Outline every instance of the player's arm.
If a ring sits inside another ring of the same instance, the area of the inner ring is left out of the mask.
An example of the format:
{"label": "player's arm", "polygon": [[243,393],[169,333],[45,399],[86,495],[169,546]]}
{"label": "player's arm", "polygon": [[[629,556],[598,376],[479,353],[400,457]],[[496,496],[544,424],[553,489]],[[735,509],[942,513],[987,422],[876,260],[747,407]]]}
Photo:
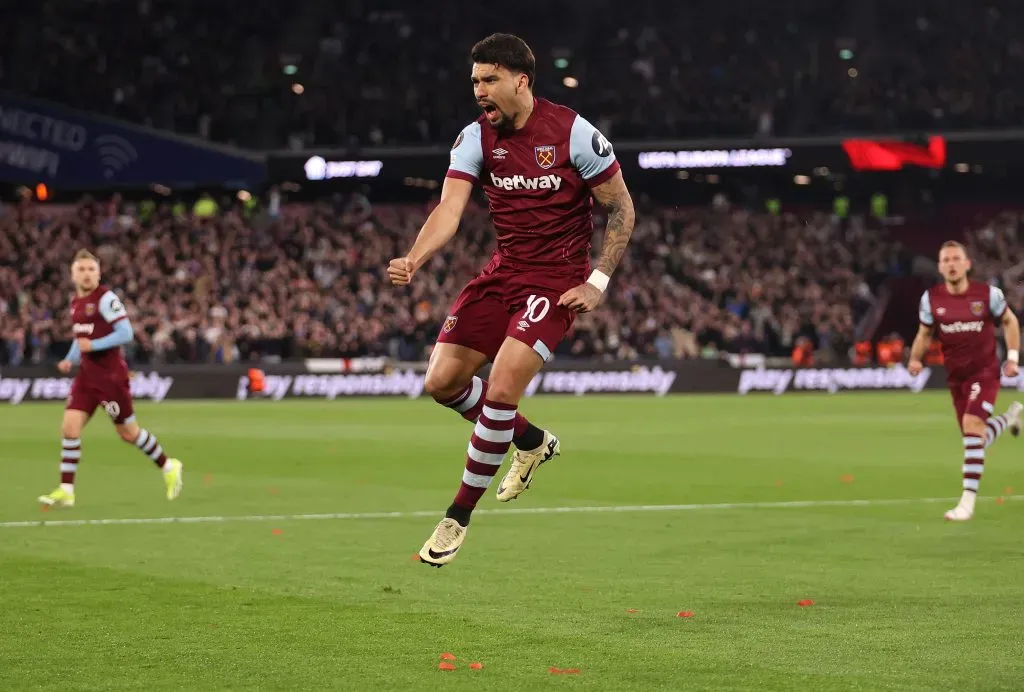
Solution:
{"label": "player's arm", "polygon": [[1019,362],[1019,355],[1021,340],[1021,330],[1019,320],[1013,311],[1008,308],[1005,311],[1001,320],[1004,332],[1004,338],[1007,348],[1008,360],[1015,362]]}
{"label": "player's arm", "polygon": [[990,290],[990,312],[1000,323],[1003,329],[1003,334],[1007,350],[1007,358],[1002,371],[1008,376],[1013,377],[1018,374],[1019,355],[1021,336],[1019,320],[1007,304],[1004,294],[998,287],[992,286]]}
{"label": "player's arm", "polygon": [[79,364],[81,360],[81,353],[78,340],[73,340],[67,353],[63,359],[57,363],[57,367],[60,372],[64,374],[69,374],[73,366]]}
{"label": "player's arm", "polygon": [[580,312],[590,312],[600,303],[611,277],[625,252],[634,227],[635,215],[632,199],[625,183],[611,144],[597,129],[582,117],[576,116],[570,135],[570,157],[574,166],[591,188],[593,196],[606,210],[608,218],[600,257],[597,266],[585,283],[568,291],[561,296],[559,304]]}
{"label": "player's arm", "polygon": [[72,342],[68,351],[63,360],[68,362],[73,365],[79,364],[81,360],[81,354],[77,340]]}
{"label": "player's arm", "polygon": [[635,222],[635,213],[631,197],[619,170],[611,179],[592,190],[594,196],[608,213],[608,220],[603,242],[601,254],[598,261],[596,271],[610,278],[617,267],[629,242]]}
{"label": "player's arm", "polygon": [[124,345],[132,341],[134,337],[134,332],[125,308],[123,304],[111,290],[101,297],[99,304],[99,311],[102,317],[111,325],[113,330],[111,334],[94,340],[82,338],[78,340],[79,350],[84,353],[106,350]]}
{"label": "player's arm", "polygon": [[912,344],[907,368],[911,375],[917,375],[923,368],[923,359],[931,344],[934,330],[934,317],[931,309],[929,293],[926,291],[922,296],[919,306],[919,328]]}
{"label": "player's arm", "polygon": [[443,184],[440,202],[427,218],[412,247],[405,257],[392,260],[388,268],[388,275],[394,285],[407,285],[415,272],[452,239],[456,233],[463,213],[468,203],[473,189],[483,170],[483,153],[479,123],[473,123],[462,130],[454,142],[450,156],[450,165]]}
{"label": "player's arm", "polygon": [[425,221],[412,247],[405,257],[392,260],[388,268],[389,277],[394,285],[405,285],[409,283],[414,273],[455,236],[463,213],[469,201],[473,188],[473,183],[455,177],[446,177],[442,190],[441,200]]}
{"label": "player's arm", "polygon": [[921,364],[932,342],[933,327],[921,324],[919,328],[912,344],[909,360],[911,364],[916,363]]}

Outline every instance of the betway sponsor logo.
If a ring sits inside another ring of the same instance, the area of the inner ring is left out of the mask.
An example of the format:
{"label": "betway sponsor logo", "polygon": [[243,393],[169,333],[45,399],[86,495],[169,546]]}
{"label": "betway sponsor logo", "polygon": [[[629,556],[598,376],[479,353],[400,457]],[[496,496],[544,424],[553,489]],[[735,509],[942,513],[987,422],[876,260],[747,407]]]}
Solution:
{"label": "betway sponsor logo", "polygon": [[537,393],[570,393],[580,396],[589,392],[598,393],[621,393],[632,392],[653,393],[661,396],[669,391],[676,378],[676,373],[656,366],[654,368],[640,367],[622,371],[551,371],[541,373],[532,380],[526,391],[527,396],[532,396]]}
{"label": "betway sponsor logo", "polygon": [[[6,401],[12,404],[19,404],[26,400],[50,401],[66,399],[70,394],[73,378],[60,377],[6,378],[0,377],[0,401]],[[158,372],[152,371],[144,374],[137,374],[130,380],[130,390],[133,399],[159,402],[165,399],[173,386],[174,377],[161,377]]]}
{"label": "betway sponsor logo", "polygon": [[[425,375],[410,370],[385,373],[322,375],[308,374],[295,376],[287,375],[266,375],[265,380],[265,388],[258,396],[279,401],[287,396],[322,398],[332,400],[340,396],[369,396],[402,395],[414,398],[422,394]],[[239,379],[235,398],[242,400],[249,398],[249,378],[244,376]]]}
{"label": "betway sponsor logo", "polygon": [[490,174],[492,185],[509,191],[514,190],[559,189],[562,183],[562,177],[553,174],[532,178],[528,178],[522,175],[500,177],[491,172]]}
{"label": "betway sponsor logo", "polygon": [[760,368],[742,371],[738,388],[740,395],[753,391],[769,391],[779,395],[790,389],[799,390],[837,392],[841,390],[870,390],[903,389],[919,393],[926,385],[931,375],[931,370],[926,368],[918,376],[912,376],[902,365],[891,368],[833,368],[788,370]]}
{"label": "betway sponsor logo", "polygon": [[973,332],[980,333],[984,326],[984,321],[974,321],[964,322],[960,321],[947,324],[941,323],[939,326],[941,331],[946,334],[964,333]]}

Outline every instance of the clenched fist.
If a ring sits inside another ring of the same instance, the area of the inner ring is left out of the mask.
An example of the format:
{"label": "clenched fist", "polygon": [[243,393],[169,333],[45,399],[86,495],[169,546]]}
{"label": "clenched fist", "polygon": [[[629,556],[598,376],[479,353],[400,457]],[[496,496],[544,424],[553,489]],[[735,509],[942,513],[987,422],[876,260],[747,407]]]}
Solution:
{"label": "clenched fist", "polygon": [[400,286],[409,285],[415,271],[414,263],[407,257],[403,257],[391,260],[388,269],[388,275],[393,285]]}

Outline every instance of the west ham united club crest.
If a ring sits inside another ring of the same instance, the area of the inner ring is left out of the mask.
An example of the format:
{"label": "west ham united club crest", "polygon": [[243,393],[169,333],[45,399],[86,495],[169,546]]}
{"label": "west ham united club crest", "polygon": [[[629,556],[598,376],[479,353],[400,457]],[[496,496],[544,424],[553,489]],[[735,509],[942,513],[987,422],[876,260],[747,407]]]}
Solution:
{"label": "west ham united club crest", "polygon": [[552,145],[547,145],[545,146],[539,146],[535,147],[535,158],[538,165],[543,169],[549,169],[554,165],[556,157],[556,148]]}
{"label": "west ham united club crest", "polygon": [[446,319],[443,325],[443,331],[446,333],[450,333],[454,328],[457,322],[457,316],[453,316],[449,315]]}
{"label": "west ham united club crest", "polygon": [[981,316],[984,312],[984,302],[980,301],[972,301],[970,307],[972,313],[976,316]]}
{"label": "west ham united club crest", "polygon": [[92,317],[95,312],[95,304],[90,303],[85,306],[85,312],[88,317]]}

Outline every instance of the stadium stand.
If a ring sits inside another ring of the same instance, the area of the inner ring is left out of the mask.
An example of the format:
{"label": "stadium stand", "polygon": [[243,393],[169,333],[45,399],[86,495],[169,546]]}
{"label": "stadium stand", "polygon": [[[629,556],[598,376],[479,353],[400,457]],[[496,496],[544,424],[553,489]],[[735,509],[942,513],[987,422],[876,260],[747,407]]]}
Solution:
{"label": "stadium stand", "polygon": [[1023,19],[1010,0],[938,5],[920,0],[896,3],[795,0],[785,3],[748,3],[740,13],[729,3],[707,0],[682,3],[589,1],[565,3],[556,8],[541,0],[520,0],[513,16],[503,7],[443,0],[415,5],[396,2],[323,3],[318,1],[184,4],[161,0],[104,0],[72,5],[51,0],[18,8],[18,20],[0,26],[0,87],[161,128],[249,147],[346,146],[449,141],[476,112],[467,79],[469,47],[490,29],[521,32],[532,44],[539,61],[538,92],[578,109],[612,139],[887,131],[899,128],[1011,127],[1021,123],[1024,103],[1018,88],[1024,67]]}
{"label": "stadium stand", "polygon": [[[167,205],[148,210],[115,198],[103,203],[87,200],[76,206],[7,206],[0,221],[0,364],[16,364],[58,359],[67,345],[67,263],[77,247],[94,247],[103,261],[105,281],[122,291],[138,333],[131,355],[135,362],[228,362],[304,356],[389,356],[406,361],[425,357],[460,286],[484,264],[494,244],[485,208],[471,206],[457,240],[423,269],[411,289],[392,289],[381,277],[388,260],[407,248],[429,210],[423,205],[374,205],[357,193],[336,204],[286,205],[277,221],[250,217],[235,207],[205,219]],[[900,252],[880,228],[855,217],[843,222],[824,214],[771,214],[711,206],[704,208],[649,207],[640,214],[630,255],[618,272],[605,310],[581,317],[556,354],[560,357],[612,359],[715,357],[720,352],[788,355],[799,337],[808,337],[820,352],[842,357],[850,347],[855,323],[867,312],[884,277],[901,270]],[[603,222],[599,220],[594,243],[600,243]]]}

